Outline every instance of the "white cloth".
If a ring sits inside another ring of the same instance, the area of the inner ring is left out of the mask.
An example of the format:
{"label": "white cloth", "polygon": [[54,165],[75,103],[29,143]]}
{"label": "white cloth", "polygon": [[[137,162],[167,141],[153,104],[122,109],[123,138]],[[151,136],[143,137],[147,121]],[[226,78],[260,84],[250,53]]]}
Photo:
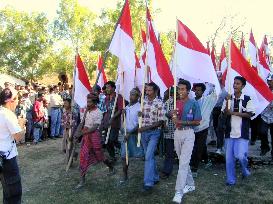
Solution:
{"label": "white cloth", "polygon": [[16,156],[18,155],[16,144],[12,141],[14,141],[14,138],[11,136],[14,134],[21,132],[22,130],[18,122],[18,120],[15,114],[11,111],[10,110],[3,107],[0,107],[0,151],[5,153],[5,154],[7,157],[7,159],[11,159]]}
{"label": "white cloth", "polygon": [[137,102],[137,103],[131,106],[130,105],[126,106],[126,126],[127,132],[130,132],[137,127],[138,127],[138,113],[140,110],[141,106],[139,102]]}
{"label": "white cloth", "polygon": [[88,128],[92,128],[96,125],[100,125],[102,120],[103,116],[102,112],[97,108],[95,110],[89,111],[87,112],[85,121],[84,126]]}
{"label": "white cloth", "polygon": [[209,127],[210,120],[210,116],[213,109],[217,101],[217,96],[215,92],[213,91],[210,95],[204,96],[198,100],[197,101],[200,107],[201,111],[202,120],[200,121],[200,125],[194,128],[194,132],[199,132],[203,130],[204,130]]}
{"label": "white cloth", "polygon": [[[241,136],[242,119],[243,118],[238,116],[232,115],[231,118],[231,128],[230,137],[233,138],[240,138]],[[240,98],[239,107],[239,111],[241,114],[243,110],[244,111],[250,113],[255,113],[255,108],[251,99],[247,102],[246,108],[245,109],[242,105],[242,102],[244,98],[244,94],[241,94]],[[233,93],[232,96],[230,108],[233,112],[234,102],[235,97]],[[222,110],[223,111],[225,110],[226,106],[226,98],[223,103]]]}
{"label": "white cloth", "polygon": [[50,107],[59,107],[63,105],[63,100],[59,94],[53,93],[50,95]]}

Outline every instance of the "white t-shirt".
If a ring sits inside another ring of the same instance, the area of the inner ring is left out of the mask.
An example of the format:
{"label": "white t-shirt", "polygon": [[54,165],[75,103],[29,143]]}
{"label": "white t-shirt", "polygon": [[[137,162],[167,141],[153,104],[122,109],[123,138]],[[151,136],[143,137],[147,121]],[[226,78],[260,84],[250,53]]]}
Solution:
{"label": "white t-shirt", "polygon": [[137,103],[131,106],[127,105],[125,109],[126,109],[126,121],[127,131],[131,131],[137,127],[138,127],[138,112],[140,111],[141,107],[140,103],[138,101]]}
{"label": "white t-shirt", "polygon": [[10,110],[3,107],[0,107],[0,150],[1,152],[5,152],[5,154],[7,157],[7,159],[11,159],[16,156],[18,155],[16,144],[13,139],[12,134],[14,134],[18,133],[22,131],[21,127],[19,125],[18,120],[15,114],[11,111]]}

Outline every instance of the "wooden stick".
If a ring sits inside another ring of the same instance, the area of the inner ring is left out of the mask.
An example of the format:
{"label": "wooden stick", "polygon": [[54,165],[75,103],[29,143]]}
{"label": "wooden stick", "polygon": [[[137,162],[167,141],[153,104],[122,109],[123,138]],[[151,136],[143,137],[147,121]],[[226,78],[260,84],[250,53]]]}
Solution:
{"label": "wooden stick", "polygon": [[[229,50],[228,48],[229,52],[229,56],[228,63],[227,73],[228,77],[227,75],[228,81],[228,94],[231,95],[231,80],[230,82],[231,78],[230,80],[231,63],[231,38],[232,40],[231,35],[230,33],[229,42]],[[231,106],[231,99],[229,99],[228,102],[228,110],[230,110]]]}
{"label": "wooden stick", "polygon": [[[174,68],[173,66],[174,72],[174,110],[176,110],[177,106],[176,108],[177,98],[177,57],[176,50],[176,46],[175,44],[174,57],[174,62],[173,64]],[[178,19],[176,18],[177,27],[176,36],[176,44],[178,40]]]}
{"label": "wooden stick", "polygon": [[68,153],[70,153],[72,142],[71,143],[72,135],[72,131],[73,115],[73,108],[75,103],[74,99],[75,85],[75,73],[77,64],[78,48],[77,46],[76,51],[75,60],[74,64],[73,79],[74,79],[73,82],[73,87],[71,99],[71,112],[70,125],[68,137],[68,141],[66,151],[65,161],[66,163],[71,159],[68,159],[72,156]]}
{"label": "wooden stick", "polygon": [[[146,45],[145,50],[146,54],[144,70],[144,76],[142,89],[141,96],[141,106],[140,110],[141,114],[143,112],[144,102],[145,83],[147,79],[147,73],[148,57],[148,44],[150,40],[149,37],[149,27],[147,19],[147,16],[146,19]],[[137,147],[140,147],[141,133],[138,133],[137,142]],[[138,117],[139,127],[140,129],[142,126],[142,115]],[[147,4],[147,0],[146,2],[146,6],[148,9]]]}
{"label": "wooden stick", "polygon": [[[124,96],[125,98],[125,93],[124,84],[125,86],[124,79],[124,71],[122,74],[123,91],[123,109],[125,109],[125,99]],[[124,112],[123,117],[123,122],[124,132],[124,136],[126,136],[127,132],[126,118],[126,114]],[[130,164],[129,163],[128,156],[128,144],[126,140],[125,144],[125,148],[126,160],[126,165]]]}
{"label": "wooden stick", "polygon": [[70,156],[69,160],[66,167],[66,173],[68,171],[72,163],[74,154],[75,153],[76,145],[76,139],[74,139],[73,142],[73,146]]}

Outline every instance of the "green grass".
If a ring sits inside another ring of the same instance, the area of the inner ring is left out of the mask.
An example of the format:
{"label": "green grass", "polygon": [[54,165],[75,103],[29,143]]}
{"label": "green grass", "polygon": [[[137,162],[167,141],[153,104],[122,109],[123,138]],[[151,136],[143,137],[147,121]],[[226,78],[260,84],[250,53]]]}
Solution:
{"label": "green grass", "polygon": [[[119,160],[116,166],[117,174],[110,177],[106,176],[108,169],[102,164],[90,168],[87,177],[87,184],[84,189],[77,191],[73,190],[79,180],[78,163],[73,165],[67,174],[65,171],[64,156],[60,151],[61,143],[60,139],[56,141],[48,141],[35,146],[23,146],[19,147],[19,163],[21,172],[23,188],[23,203],[32,204],[49,204],[54,203],[59,204],[78,203],[83,204],[87,203],[92,204],[120,204],[124,203],[143,204],[166,204],[170,203],[174,194],[174,190],[177,170],[177,166],[175,166],[174,175],[167,180],[161,180],[150,195],[141,194],[141,190],[143,178],[143,161],[134,159],[130,162],[129,172],[130,180],[128,185],[124,187],[119,187],[118,184],[122,171],[121,163]],[[261,166],[251,170],[253,175],[246,181],[241,181],[239,170],[237,174],[238,180],[236,187],[225,187],[225,176],[224,165],[217,165],[207,169],[201,168],[199,172],[198,177],[195,181],[196,185],[196,191],[185,195],[183,202],[191,204],[194,203],[206,204],[204,203],[218,203],[222,204],[227,203],[273,203],[273,166]],[[162,165],[162,159],[158,159],[158,164]],[[2,200],[2,195],[0,195],[0,200]]]}

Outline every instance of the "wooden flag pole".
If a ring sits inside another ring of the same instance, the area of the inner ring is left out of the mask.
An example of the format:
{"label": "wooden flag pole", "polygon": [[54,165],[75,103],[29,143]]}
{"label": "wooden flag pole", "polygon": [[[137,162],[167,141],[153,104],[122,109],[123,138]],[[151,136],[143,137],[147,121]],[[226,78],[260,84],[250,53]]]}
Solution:
{"label": "wooden flag pole", "polygon": [[[75,105],[74,97],[75,89],[75,81],[77,61],[78,51],[78,47],[76,47],[76,51],[74,67],[73,76],[73,87],[71,99],[71,111],[70,126],[69,131],[68,142],[66,152],[65,162],[67,163],[66,170],[67,171],[68,171],[72,163],[73,157],[75,150],[76,143],[75,143],[73,138],[72,131],[73,125],[72,127],[73,119],[73,108]],[[73,144],[72,141],[72,139],[73,140]],[[72,147],[72,152],[71,150]]]}
{"label": "wooden flag pole", "polygon": [[[178,109],[177,108],[176,106],[177,98],[177,57],[176,50],[176,46],[175,44],[174,53],[174,64],[173,62],[174,66],[173,68],[174,70],[174,110]],[[177,30],[175,34],[176,42],[174,43],[177,43],[178,37],[178,19],[176,18],[177,27],[176,31]]]}
{"label": "wooden flag pole", "polygon": [[[231,35],[230,33],[229,40],[229,53],[228,51],[229,55],[228,64],[227,73],[228,77],[227,75],[228,81],[228,94],[231,95],[231,78],[230,74],[231,70],[231,38],[232,40]],[[228,110],[230,110],[231,106],[231,99],[229,99],[228,102]]]}
{"label": "wooden flag pole", "polygon": [[[124,79],[124,71],[122,74],[123,91],[123,110],[125,110],[125,99],[124,96],[125,98],[125,93],[124,84],[125,86]],[[126,136],[127,132],[126,118],[126,114],[124,112],[123,117],[123,122],[124,132],[124,136]],[[126,161],[126,165],[130,164],[129,163],[128,158],[128,143],[126,140],[125,145]]]}
{"label": "wooden flag pole", "polygon": [[[146,15],[146,43],[145,50],[146,54],[144,70],[144,76],[142,89],[141,96],[141,106],[140,110],[141,114],[143,114],[144,101],[145,89],[145,85],[147,78],[148,55],[148,44],[150,40],[149,37],[149,27],[147,17]],[[140,147],[141,135],[141,133],[138,133],[137,142],[137,147]],[[139,115],[138,122],[139,120],[139,128],[143,127],[142,126],[142,116],[143,115]],[[147,0],[146,3],[146,8],[148,8],[147,5]]]}

